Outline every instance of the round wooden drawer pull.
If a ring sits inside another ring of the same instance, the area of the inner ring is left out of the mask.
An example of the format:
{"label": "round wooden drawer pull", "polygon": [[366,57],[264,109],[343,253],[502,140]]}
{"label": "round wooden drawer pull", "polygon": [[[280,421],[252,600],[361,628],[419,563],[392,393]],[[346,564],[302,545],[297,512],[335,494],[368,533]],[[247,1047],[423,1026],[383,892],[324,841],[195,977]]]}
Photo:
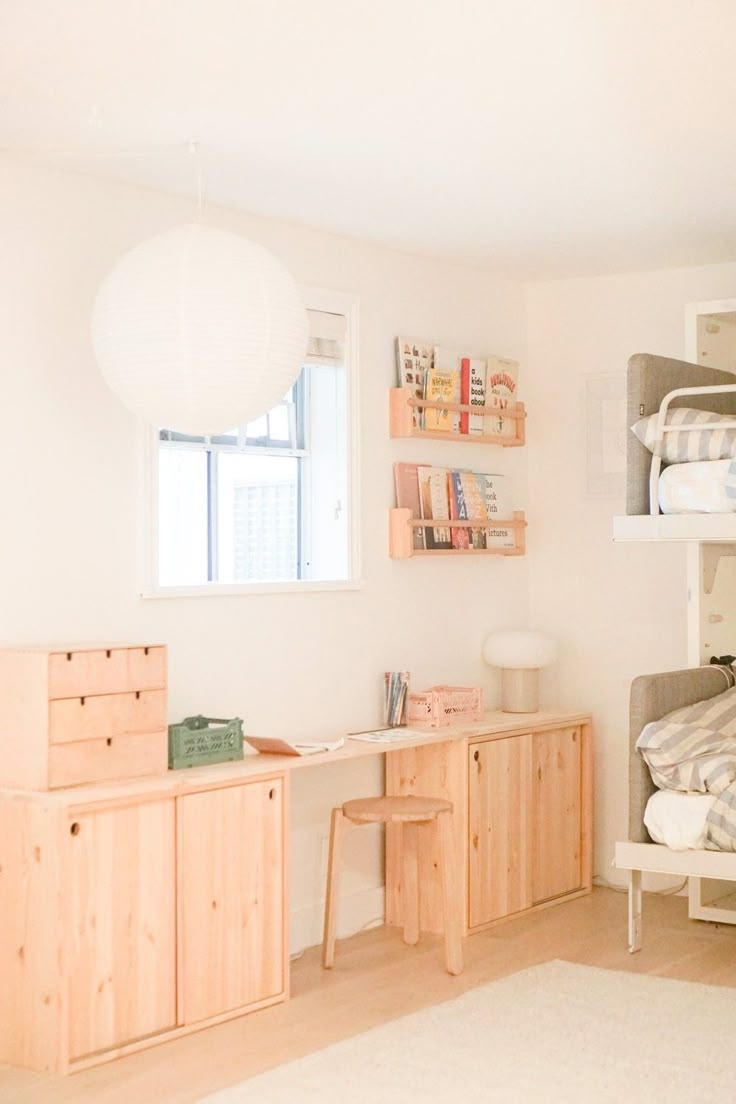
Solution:
{"label": "round wooden drawer pull", "polygon": [[81,827],[79,822],[73,822],[70,827],[70,833],[72,836],[76,836],[79,834]]}
{"label": "round wooden drawer pull", "polygon": [[269,800],[274,800],[276,796],[276,790],[273,788],[269,790]]}

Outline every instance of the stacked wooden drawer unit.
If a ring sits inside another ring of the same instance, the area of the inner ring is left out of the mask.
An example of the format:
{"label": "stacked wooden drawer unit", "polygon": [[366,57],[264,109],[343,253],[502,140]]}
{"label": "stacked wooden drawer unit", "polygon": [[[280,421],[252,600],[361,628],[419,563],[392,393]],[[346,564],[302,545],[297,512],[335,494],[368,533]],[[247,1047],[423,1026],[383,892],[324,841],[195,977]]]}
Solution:
{"label": "stacked wooden drawer unit", "polygon": [[0,786],[17,789],[48,790],[107,780],[163,773],[167,770],[166,646],[116,646],[0,651]]}

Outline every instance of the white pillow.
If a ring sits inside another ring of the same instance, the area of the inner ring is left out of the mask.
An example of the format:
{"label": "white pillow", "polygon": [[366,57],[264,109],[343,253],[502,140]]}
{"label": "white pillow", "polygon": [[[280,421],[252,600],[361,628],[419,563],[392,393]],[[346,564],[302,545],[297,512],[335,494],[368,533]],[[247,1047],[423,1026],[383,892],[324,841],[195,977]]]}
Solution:
{"label": "white pillow", "polygon": [[672,464],[664,468],[659,480],[659,501],[661,512],[665,514],[678,513],[736,513],[736,460],[725,460]]}
{"label": "white pillow", "polygon": [[632,431],[646,448],[658,455],[667,463],[729,459],[736,456],[736,429],[709,429],[708,425],[717,421],[736,420],[736,415],[731,416],[685,407],[678,407],[667,411],[666,425],[690,424],[703,425],[702,429],[664,434],[661,446],[655,449],[656,429],[658,414],[653,414],[640,420],[632,427]]}

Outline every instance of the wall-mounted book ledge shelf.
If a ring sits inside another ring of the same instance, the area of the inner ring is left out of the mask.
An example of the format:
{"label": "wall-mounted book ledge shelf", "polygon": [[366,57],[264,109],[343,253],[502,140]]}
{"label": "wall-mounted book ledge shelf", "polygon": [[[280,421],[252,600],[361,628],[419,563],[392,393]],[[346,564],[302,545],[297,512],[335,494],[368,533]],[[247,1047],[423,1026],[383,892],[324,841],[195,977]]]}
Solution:
{"label": "wall-mounted book ledge shelf", "polygon": [[[491,406],[472,406],[467,404],[447,403],[415,398],[409,388],[391,388],[389,395],[390,436],[394,438],[416,437],[426,439],[459,441],[500,445],[506,447],[517,447],[525,445],[525,426],[526,412],[523,403],[516,403],[504,409]],[[468,415],[467,421],[480,417],[511,424],[513,432],[505,433],[468,432],[452,429],[443,430],[418,428],[414,423],[415,409],[424,412],[431,410],[441,410],[451,414]]]}
{"label": "wall-mounted book ledge shelf", "polygon": [[[413,518],[409,508],[392,508],[389,514],[389,553],[392,558],[406,558],[422,555],[491,555],[514,556],[524,555],[526,520],[523,512],[515,511],[512,519],[502,519],[492,522],[477,520],[446,520],[440,519],[420,520]],[[510,530],[513,534],[514,546],[493,545],[489,547],[414,548],[414,533],[417,529],[449,532],[453,530],[462,529],[478,531],[484,533],[484,539],[502,540]]]}

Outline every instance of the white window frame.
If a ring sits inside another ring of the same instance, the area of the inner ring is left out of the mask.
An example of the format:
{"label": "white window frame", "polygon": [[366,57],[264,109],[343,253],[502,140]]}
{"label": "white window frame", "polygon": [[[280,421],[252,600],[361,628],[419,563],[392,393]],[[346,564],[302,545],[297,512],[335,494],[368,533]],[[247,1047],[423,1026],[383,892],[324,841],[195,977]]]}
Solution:
{"label": "white window frame", "polygon": [[238,596],[269,593],[302,593],[361,589],[364,584],[361,576],[360,505],[360,459],[359,436],[360,423],[359,328],[359,299],[354,295],[306,286],[301,286],[305,309],[343,315],[346,320],[345,355],[346,395],[346,426],[348,538],[348,578],[344,580],[318,580],[304,579],[279,582],[207,583],[190,586],[161,586],[158,582],[158,469],[159,428],[144,424],[141,429],[143,437],[139,454],[142,458],[141,480],[144,509],[140,596],[148,599],[198,597]]}

